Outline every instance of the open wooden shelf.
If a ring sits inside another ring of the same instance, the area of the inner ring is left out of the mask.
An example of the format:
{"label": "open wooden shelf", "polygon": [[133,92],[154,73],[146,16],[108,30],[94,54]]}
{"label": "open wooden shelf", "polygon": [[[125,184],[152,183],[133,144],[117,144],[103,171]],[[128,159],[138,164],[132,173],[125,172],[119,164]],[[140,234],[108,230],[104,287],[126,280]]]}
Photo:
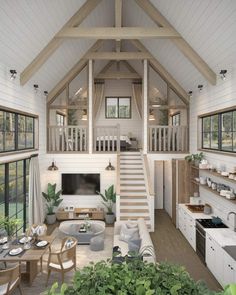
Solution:
{"label": "open wooden shelf", "polygon": [[223,176],[220,174],[216,172],[214,172],[210,170],[199,169],[201,170],[199,171],[203,171],[209,174],[222,179],[225,181],[232,182],[230,183],[236,184],[236,180],[228,178],[229,177]]}

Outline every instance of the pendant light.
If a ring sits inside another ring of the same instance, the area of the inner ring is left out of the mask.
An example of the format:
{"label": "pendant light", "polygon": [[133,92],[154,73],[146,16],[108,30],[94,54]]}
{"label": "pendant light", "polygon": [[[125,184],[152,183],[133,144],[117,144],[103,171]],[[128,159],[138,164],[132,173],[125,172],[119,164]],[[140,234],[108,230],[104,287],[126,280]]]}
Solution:
{"label": "pendant light", "polygon": [[111,163],[109,159],[109,164],[105,169],[105,170],[110,171],[114,171],[115,169],[115,167],[111,165]]}
{"label": "pendant light", "polygon": [[49,171],[57,171],[58,169],[58,168],[55,164],[54,160],[53,159],[52,163],[48,168]]}

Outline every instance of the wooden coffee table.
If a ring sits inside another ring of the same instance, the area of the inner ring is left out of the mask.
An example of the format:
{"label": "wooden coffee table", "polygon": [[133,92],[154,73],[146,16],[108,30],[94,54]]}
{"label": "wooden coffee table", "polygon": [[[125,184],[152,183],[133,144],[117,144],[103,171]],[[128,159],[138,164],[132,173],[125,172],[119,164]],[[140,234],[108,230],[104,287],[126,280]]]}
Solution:
{"label": "wooden coffee table", "polygon": [[39,239],[48,241],[48,245],[44,248],[36,248],[36,246],[32,246],[30,249],[25,251],[21,257],[21,255],[17,256],[12,256],[8,255],[8,252],[12,249],[20,247],[20,245],[13,245],[8,249],[3,251],[0,255],[0,261],[3,262],[26,262],[26,272],[21,274],[22,279],[24,280],[24,279],[31,285],[38,273],[38,263],[42,257],[44,255],[51,245],[55,237],[51,236],[43,236]]}

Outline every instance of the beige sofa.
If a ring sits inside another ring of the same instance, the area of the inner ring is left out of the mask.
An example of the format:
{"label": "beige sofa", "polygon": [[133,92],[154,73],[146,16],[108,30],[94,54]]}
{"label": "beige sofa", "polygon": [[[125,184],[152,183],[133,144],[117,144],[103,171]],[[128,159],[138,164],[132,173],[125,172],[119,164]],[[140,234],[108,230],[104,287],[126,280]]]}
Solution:
{"label": "beige sofa", "polygon": [[[138,225],[139,235],[141,239],[141,244],[139,252],[143,255],[144,262],[145,261],[152,263],[156,263],[156,259],[154,247],[147,227],[144,219],[140,218],[137,222]],[[127,255],[128,251],[128,243],[121,240],[120,239],[120,235],[121,225],[127,222],[123,221],[118,221],[120,222],[115,222],[114,231],[114,237],[113,246],[119,246],[121,251],[121,255],[123,256]]]}

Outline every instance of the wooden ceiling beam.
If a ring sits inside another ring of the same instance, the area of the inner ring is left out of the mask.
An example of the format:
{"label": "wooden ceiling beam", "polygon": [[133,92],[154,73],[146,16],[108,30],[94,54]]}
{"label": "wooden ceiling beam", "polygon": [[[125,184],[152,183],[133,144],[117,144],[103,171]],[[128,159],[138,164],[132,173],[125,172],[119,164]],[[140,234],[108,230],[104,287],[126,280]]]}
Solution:
{"label": "wooden ceiling beam", "polygon": [[[212,85],[216,85],[217,78],[216,74],[208,65],[198,54],[185,40],[181,35],[181,38],[176,39],[172,39],[172,41],[177,47],[191,62],[198,70]],[[175,31],[178,35],[180,35],[177,31],[159,11],[149,0],[135,0],[136,2],[153,21],[160,27],[165,27],[170,28]]]}
{"label": "wooden ceiling beam", "polygon": [[187,107],[183,105],[161,105],[157,107],[154,106],[159,104],[157,103],[151,103],[150,102],[149,107],[156,110],[160,110],[175,109],[187,109]]}
{"label": "wooden ceiling beam", "polygon": [[23,71],[20,75],[20,81],[21,85],[25,85],[32,77],[41,67],[63,42],[65,40],[58,38],[57,39],[57,35],[66,28],[79,26],[83,21],[94,9],[102,0],[87,0],[82,6],[67,22],[62,28],[51,40],[40,52],[34,59]]}
{"label": "wooden ceiling beam", "polygon": [[94,44],[85,54],[74,66],[56,85],[49,93],[48,95],[47,102],[50,103],[59,92],[64,88],[66,84],[72,80],[78,73],[82,71],[82,69],[86,66],[87,62],[86,55],[90,52],[92,52],[100,49],[104,41],[103,40],[99,40],[94,43]]}
{"label": "wooden ceiling beam", "polygon": [[[115,27],[122,27],[122,0],[115,0]],[[121,50],[121,41],[122,40],[118,39],[116,41],[116,52],[120,52]]]}
{"label": "wooden ceiling beam", "polygon": [[189,96],[187,93],[180,85],[171,75],[160,63],[147,49],[139,40],[133,40],[131,41],[134,45],[134,46],[142,52],[145,52],[152,56],[151,57],[150,61],[149,59],[150,64],[155,71],[168,83],[171,87],[180,97],[183,102],[188,105],[189,103]]}
{"label": "wooden ceiling beam", "polygon": [[101,73],[96,76],[96,79],[105,79],[109,80],[120,79],[140,79],[140,76],[136,73],[127,72],[119,71],[114,71],[114,72],[109,71],[105,73]]}
{"label": "wooden ceiling beam", "polygon": [[66,28],[62,30],[57,34],[57,38],[77,38],[84,39],[82,38],[91,39],[98,39],[113,40],[121,39],[119,40],[126,39],[142,39],[159,38],[163,39],[164,38],[180,38],[180,36],[177,32],[172,29],[168,28],[161,28],[155,27],[157,28],[147,27],[122,27],[118,28],[110,27],[103,27],[83,28],[77,27],[79,28]]}
{"label": "wooden ceiling beam", "polygon": [[86,60],[87,59],[98,60],[139,60],[148,59],[152,58],[152,55],[150,53],[146,52],[91,52],[85,55]]}

